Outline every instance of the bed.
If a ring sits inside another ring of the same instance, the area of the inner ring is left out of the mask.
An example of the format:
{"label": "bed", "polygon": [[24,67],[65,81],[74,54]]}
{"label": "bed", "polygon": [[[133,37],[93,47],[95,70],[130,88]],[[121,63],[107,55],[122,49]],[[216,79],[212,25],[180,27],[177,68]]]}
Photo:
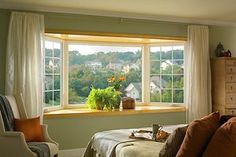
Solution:
{"label": "bed", "polygon": [[[133,157],[131,156],[140,157],[158,157],[159,152],[162,147],[165,144],[162,142],[149,141],[147,140],[133,139],[129,138],[129,136],[134,130],[138,130],[142,129],[151,131],[151,128],[137,128],[135,129],[126,129],[112,130],[99,132],[95,134],[94,135],[91,139],[87,146],[86,150],[83,156],[84,157]],[[185,126],[187,124],[179,124],[177,125],[168,125],[163,127],[163,130],[169,133],[173,132],[176,128]]]}

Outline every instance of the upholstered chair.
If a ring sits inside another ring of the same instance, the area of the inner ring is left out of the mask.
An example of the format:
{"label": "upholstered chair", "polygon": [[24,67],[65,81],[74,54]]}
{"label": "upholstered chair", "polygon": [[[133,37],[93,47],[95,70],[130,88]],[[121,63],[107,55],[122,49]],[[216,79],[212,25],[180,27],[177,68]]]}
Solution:
{"label": "upholstered chair", "polygon": [[[12,131],[4,131],[6,130],[4,124],[4,119],[0,111],[0,156],[3,157],[38,157],[38,155],[32,151],[29,147],[28,143],[25,140],[24,134],[22,132]],[[10,106],[13,112],[14,118],[20,119],[21,118],[27,118],[27,116],[21,100],[22,100],[20,96],[18,97],[10,96],[6,96],[6,97],[10,104]],[[46,144],[47,144],[50,151],[50,157],[57,157],[59,147],[58,143],[57,143],[50,138],[48,133],[47,131],[47,127],[46,125],[42,125],[43,134],[45,142],[42,142]]]}

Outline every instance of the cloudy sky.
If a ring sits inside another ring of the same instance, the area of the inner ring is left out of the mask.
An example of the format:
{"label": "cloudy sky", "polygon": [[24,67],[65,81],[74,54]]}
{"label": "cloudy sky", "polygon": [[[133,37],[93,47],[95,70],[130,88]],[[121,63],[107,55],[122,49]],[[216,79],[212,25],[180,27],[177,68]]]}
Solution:
{"label": "cloudy sky", "polygon": [[121,52],[125,52],[130,51],[135,52],[142,49],[140,48],[142,47],[129,47],[113,46],[99,46],[83,45],[69,45],[69,51],[73,51],[74,50],[78,51],[83,55],[93,54],[97,52],[102,52],[106,53],[111,52],[117,52],[117,51]]}

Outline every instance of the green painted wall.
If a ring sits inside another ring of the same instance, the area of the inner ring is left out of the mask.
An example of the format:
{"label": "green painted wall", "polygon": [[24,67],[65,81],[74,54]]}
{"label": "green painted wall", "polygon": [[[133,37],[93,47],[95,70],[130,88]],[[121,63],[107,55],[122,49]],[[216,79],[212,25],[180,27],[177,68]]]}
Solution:
{"label": "green painted wall", "polygon": [[212,58],[213,57],[215,57],[215,53],[214,52],[219,42],[221,42],[226,50],[228,50],[228,48],[231,52],[233,57],[236,57],[236,27],[232,27],[228,26],[229,27],[224,26],[224,27],[217,26],[213,26],[210,28],[209,35],[210,40],[209,45]]}
{"label": "green painted wall", "polygon": [[169,113],[147,114],[134,115],[116,116],[90,116],[75,118],[62,118],[48,119],[44,119],[44,122],[49,125],[49,133],[56,141],[60,143],[60,149],[64,149],[81,148],[85,147],[93,134],[99,131],[115,129],[127,128],[150,127],[153,123],[164,124],[176,124],[185,123],[185,112],[178,112],[176,113]]}
{"label": "green painted wall", "polygon": [[141,34],[158,35],[162,36],[181,37],[186,37],[187,35],[186,28],[187,30],[187,24],[176,23],[166,22],[151,21],[145,20],[125,19],[121,20],[120,18],[110,17],[93,16],[85,15],[66,14],[52,13],[44,13],[45,17],[45,28],[56,29],[81,31],[94,32],[107,32],[118,33],[137,34]]}
{"label": "green painted wall", "polygon": [[6,62],[5,57],[6,59],[6,49],[7,37],[9,21],[10,12],[9,12],[5,10],[1,10],[0,8],[0,73],[1,71],[0,78],[0,94],[3,94],[5,91],[5,76]]}

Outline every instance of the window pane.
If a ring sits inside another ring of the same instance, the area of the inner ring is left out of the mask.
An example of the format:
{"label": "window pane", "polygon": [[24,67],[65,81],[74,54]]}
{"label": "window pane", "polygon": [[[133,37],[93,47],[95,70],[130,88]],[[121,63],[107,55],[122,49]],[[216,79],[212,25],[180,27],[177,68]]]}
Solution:
{"label": "window pane", "polygon": [[161,90],[160,85],[160,75],[154,75],[156,76],[151,76],[150,81],[150,96],[151,102],[160,102],[160,88]]}
{"label": "window pane", "polygon": [[183,103],[184,101],[184,91],[182,90],[174,90],[173,97],[173,102],[178,103]]}
{"label": "window pane", "polygon": [[54,49],[54,57],[56,57],[60,58],[61,52],[61,50],[59,49]]}
{"label": "window pane", "polygon": [[78,104],[85,103],[91,89],[91,87],[104,89],[109,86],[107,79],[113,76],[119,77],[120,75],[125,76],[126,80],[123,82],[121,82],[121,86],[120,91],[122,92],[122,96],[128,96],[133,97],[137,101],[141,101],[142,91],[142,82],[141,78],[142,72],[142,51],[141,47],[132,47],[110,46],[82,45],[77,44],[70,44],[69,47],[69,104]]}
{"label": "window pane", "polygon": [[184,57],[184,46],[174,46],[173,49],[173,59],[183,59]]}
{"label": "window pane", "polygon": [[172,61],[170,60],[163,60],[161,63],[161,73],[164,74],[172,74]]}
{"label": "window pane", "polygon": [[60,91],[55,91],[54,94],[53,105],[55,106],[59,106],[60,104]]}
{"label": "window pane", "polygon": [[183,103],[184,97],[184,46],[182,45],[177,45],[175,46],[163,46],[151,47],[150,50],[150,100],[151,102],[170,103]]}
{"label": "window pane", "polygon": [[184,76],[182,75],[174,75],[173,78],[173,88],[183,88],[184,86]]}
{"label": "window pane", "polygon": [[150,50],[150,59],[153,60],[160,60],[160,56],[161,52],[160,47],[151,47]]}
{"label": "window pane", "polygon": [[161,102],[168,102],[166,103],[171,102],[172,102],[172,90],[162,90],[162,98],[161,96],[162,100]]}
{"label": "window pane", "polygon": [[45,73],[47,74],[51,74],[53,71],[53,60],[50,58],[45,58]]}
{"label": "window pane", "polygon": [[153,75],[150,77],[150,81],[151,85],[150,83],[150,89],[152,90],[153,89],[160,88],[160,75]]}
{"label": "window pane", "polygon": [[174,60],[173,63],[173,74],[183,74],[184,73],[184,69],[183,60]]}
{"label": "window pane", "polygon": [[54,90],[60,90],[60,75],[55,75],[54,78]]}
{"label": "window pane", "polygon": [[151,61],[151,74],[160,74],[160,61]]}
{"label": "window pane", "polygon": [[44,92],[44,100],[45,106],[43,107],[48,107],[53,106],[53,100],[52,102],[53,98],[53,92],[51,91],[49,92]]}
{"label": "window pane", "polygon": [[53,88],[53,76],[51,75],[46,75],[45,78],[45,90],[52,90]]}
{"label": "window pane", "polygon": [[53,42],[47,41],[45,41],[45,56],[52,57],[53,55]]}
{"label": "window pane", "polygon": [[165,46],[161,47],[161,59],[172,59],[172,47],[170,46]]}
{"label": "window pane", "polygon": [[152,102],[160,102],[160,91],[156,90],[158,91],[151,92],[150,95],[151,99],[150,97],[151,101]]}
{"label": "window pane", "polygon": [[170,75],[162,75],[161,78],[161,87],[164,88],[172,88],[172,76]]}
{"label": "window pane", "polygon": [[60,65],[61,65],[60,61],[61,63],[60,59],[54,59],[54,65],[53,66],[54,70],[54,74],[60,74]]}
{"label": "window pane", "polygon": [[60,104],[60,100],[61,80],[61,55],[61,43],[59,42],[49,41],[45,41],[45,47],[44,66],[44,107],[50,107],[59,106]]}

